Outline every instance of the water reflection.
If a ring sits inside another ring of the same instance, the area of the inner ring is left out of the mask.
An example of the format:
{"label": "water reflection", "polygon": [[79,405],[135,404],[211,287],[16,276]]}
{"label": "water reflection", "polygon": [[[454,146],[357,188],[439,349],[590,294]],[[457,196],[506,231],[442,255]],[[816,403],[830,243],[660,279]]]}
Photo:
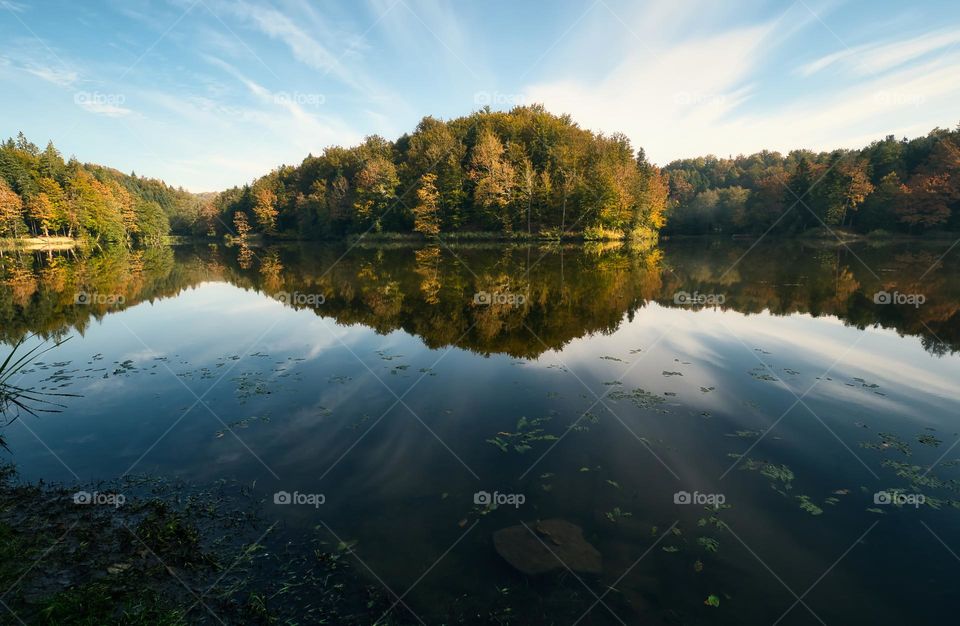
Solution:
{"label": "water reflection", "polygon": [[[53,336],[74,328],[82,332],[92,319],[156,298],[169,297],[205,282],[222,281],[264,293],[295,309],[310,308],[343,324],[359,323],[383,333],[400,330],[419,336],[431,348],[454,345],[484,354],[499,353],[531,358],[590,333],[610,333],[648,302],[679,308],[713,308],[748,313],[805,314],[836,317],[860,329],[875,325],[920,337],[926,350],[939,355],[960,348],[960,288],[956,255],[943,256],[945,249],[917,245],[845,248],[806,246],[797,242],[760,244],[688,241],[638,253],[620,245],[555,247],[387,247],[289,246],[264,249],[156,248],[140,251],[114,249],[92,257],[35,254],[7,255],[0,260],[0,315],[3,341],[11,342],[31,331]],[[920,294],[923,302],[877,306],[877,294]]]}
{"label": "water reflection", "polygon": [[[6,339],[30,331],[83,334],[29,372],[25,382],[82,394],[65,414],[10,429],[8,440],[27,478],[116,477],[133,471],[211,482],[228,476],[257,486],[271,515],[295,531],[314,534],[321,521],[356,546],[360,556],[412,606],[429,623],[572,623],[595,604],[582,623],[773,623],[827,571],[828,575],[779,623],[935,623],[950,612],[957,562],[940,544],[957,545],[956,507],[960,506],[956,422],[958,408],[957,261],[943,249],[855,247],[852,251],[799,245],[687,242],[641,253],[619,247],[571,248],[286,246],[268,249],[183,248],[124,252],[86,259],[40,256],[4,257],[3,328]],[[602,573],[578,578],[560,571],[527,579],[496,552],[493,537],[503,529],[557,519],[576,526],[602,558]],[[277,491],[325,494],[323,507],[272,506]],[[524,495],[524,504],[491,510],[474,499],[477,491]],[[876,493],[923,495],[931,505],[915,508],[874,502]],[[875,292],[923,293],[922,306],[876,304]],[[723,494],[724,506],[684,505],[679,493]],[[678,293],[717,297],[715,307],[692,305]]]}

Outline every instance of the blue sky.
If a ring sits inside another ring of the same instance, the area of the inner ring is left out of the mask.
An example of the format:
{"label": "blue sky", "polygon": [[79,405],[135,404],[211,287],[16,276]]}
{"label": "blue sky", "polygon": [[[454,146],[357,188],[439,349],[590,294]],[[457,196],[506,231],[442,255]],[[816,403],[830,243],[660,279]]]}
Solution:
{"label": "blue sky", "polygon": [[914,136],[960,123],[960,3],[955,1],[896,2],[883,0],[740,2],[688,0],[547,2],[407,0],[238,0],[115,0],[91,1],[0,0],[0,135],[11,136],[22,130],[37,144],[52,139],[64,154],[159,178],[194,191],[218,190],[249,181],[281,164],[293,164],[331,144],[351,144],[374,132],[392,139],[413,128],[424,114],[450,119],[488,105],[500,109],[537,101],[593,130],[625,133],[657,163],[710,153],[724,155],[770,149],[855,147],[889,134]]}

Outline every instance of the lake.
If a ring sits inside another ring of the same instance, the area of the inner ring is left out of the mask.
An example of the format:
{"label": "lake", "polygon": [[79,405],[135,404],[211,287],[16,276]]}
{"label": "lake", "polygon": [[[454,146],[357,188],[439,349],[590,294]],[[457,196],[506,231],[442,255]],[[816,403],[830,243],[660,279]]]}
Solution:
{"label": "lake", "polygon": [[659,249],[638,251],[617,245],[361,245],[301,243],[270,247],[187,246],[108,252],[84,258],[67,253],[5,253],[0,260],[0,336],[6,347],[25,334],[71,338],[24,371],[18,384],[71,395],[62,413],[20,418],[4,430],[11,459],[25,480],[84,482],[147,474],[206,484],[226,479],[248,484],[263,502],[261,513],[293,535],[314,535],[351,546],[360,572],[403,600],[394,608],[398,621],[446,622],[594,624],[873,624],[942,623],[952,614],[960,562],[960,356],[960,249],[917,243],[839,247],[799,241],[665,241]]}

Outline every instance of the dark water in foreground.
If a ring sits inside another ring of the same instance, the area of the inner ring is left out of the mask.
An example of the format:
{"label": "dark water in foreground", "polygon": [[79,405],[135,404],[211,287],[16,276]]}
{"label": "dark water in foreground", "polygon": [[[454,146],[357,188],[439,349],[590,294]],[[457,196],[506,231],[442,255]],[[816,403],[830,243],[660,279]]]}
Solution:
{"label": "dark water in foreground", "polygon": [[[928,624],[952,622],[960,563],[960,392],[960,250],[934,246],[823,248],[788,244],[673,242],[654,252],[636,253],[614,247],[354,248],[315,245],[246,251],[214,247],[117,252],[87,260],[42,256],[3,256],[0,319],[7,343],[30,331],[74,337],[29,370],[19,383],[79,394],[62,414],[22,419],[6,428],[6,438],[23,478],[65,481],[105,479],[143,473],[206,482],[227,478],[253,484],[265,500],[265,514],[296,533],[326,533],[353,546],[366,574],[388,586],[424,623],[441,623],[452,613],[477,615],[477,623]],[[560,544],[536,525],[551,518],[574,523],[603,558],[600,574],[558,570],[526,578],[496,553],[492,535],[503,528],[527,523],[533,548]],[[480,492],[496,493],[512,503],[488,508]],[[284,504],[282,491],[303,503]]]}

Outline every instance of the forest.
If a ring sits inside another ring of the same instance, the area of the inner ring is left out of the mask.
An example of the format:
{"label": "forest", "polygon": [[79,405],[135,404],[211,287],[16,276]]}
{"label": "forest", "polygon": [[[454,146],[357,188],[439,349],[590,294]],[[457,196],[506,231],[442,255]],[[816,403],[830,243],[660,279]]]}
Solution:
{"label": "forest", "polygon": [[555,238],[572,233],[588,239],[654,239],[664,221],[667,199],[667,179],[621,133],[607,136],[582,129],[568,117],[550,114],[541,106],[528,106],[501,113],[487,109],[446,122],[426,116],[413,132],[393,141],[372,135],[353,148],[329,147],[319,156],[310,155],[297,167],[282,166],[245,187],[226,190],[215,200],[219,230],[232,227],[237,235],[291,233],[308,238],[326,238],[366,232],[415,232],[430,238],[453,232],[486,232]]}
{"label": "forest", "polygon": [[66,161],[50,141],[43,151],[20,133],[16,139],[8,139],[0,145],[0,237],[63,236],[101,245],[161,243],[170,232],[189,232],[193,230],[206,196],[174,188],[158,180],[121,172],[104,166],[81,163],[73,157]]}
{"label": "forest", "polygon": [[412,132],[391,141],[373,134],[354,147],[331,146],[293,166],[283,165],[248,184],[217,193],[194,194],[153,179],[63,157],[50,142],[43,151],[21,134],[0,144],[0,237],[63,236],[104,244],[159,244],[168,234],[216,238],[336,239],[364,234],[417,234],[425,239],[481,234],[503,238],[655,240],[661,235],[792,235],[842,228],[846,233],[923,235],[960,230],[960,130],[936,129],[916,139],[888,137],[859,150],[764,152],[727,158],[711,156],[679,160],[658,169],[622,134],[605,135],[580,128],[568,115],[557,116],[534,104],[499,113],[488,108],[448,121],[426,116]]}
{"label": "forest", "polygon": [[928,135],[910,140],[889,136],[862,149],[814,153],[807,150],[793,150],[786,155],[768,151],[728,158],[711,156],[674,161],[664,167],[670,185],[670,208],[665,233],[691,235],[726,233],[760,234],[768,232],[791,235],[814,229],[844,229],[861,233],[899,233],[921,235],[937,230],[960,231],[960,126],[954,130],[933,129]]}

